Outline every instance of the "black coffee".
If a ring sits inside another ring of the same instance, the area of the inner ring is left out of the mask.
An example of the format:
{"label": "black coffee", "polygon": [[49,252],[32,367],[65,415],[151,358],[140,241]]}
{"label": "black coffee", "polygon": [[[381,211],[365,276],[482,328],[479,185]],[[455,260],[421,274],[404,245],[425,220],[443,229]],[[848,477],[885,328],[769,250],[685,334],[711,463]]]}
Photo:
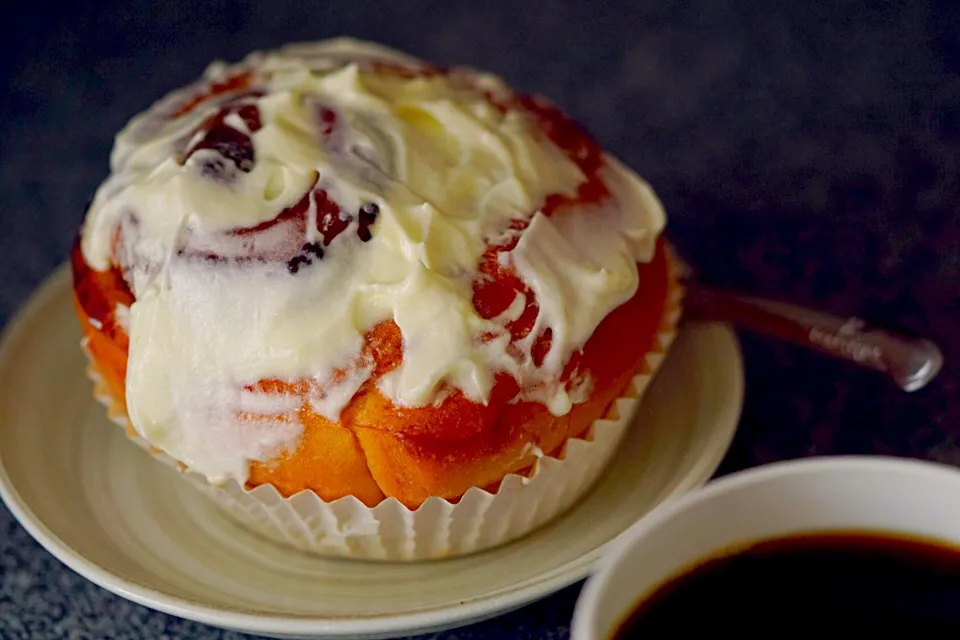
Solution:
{"label": "black coffee", "polygon": [[791,537],[761,543],[725,556],[712,558],[667,583],[637,605],[615,634],[613,640],[684,638],[725,633],[740,638],[777,638],[786,634],[796,637],[838,637],[835,633],[850,633],[849,638],[871,637],[930,638],[960,638],[960,549],[929,541],[871,534],[842,533]]}

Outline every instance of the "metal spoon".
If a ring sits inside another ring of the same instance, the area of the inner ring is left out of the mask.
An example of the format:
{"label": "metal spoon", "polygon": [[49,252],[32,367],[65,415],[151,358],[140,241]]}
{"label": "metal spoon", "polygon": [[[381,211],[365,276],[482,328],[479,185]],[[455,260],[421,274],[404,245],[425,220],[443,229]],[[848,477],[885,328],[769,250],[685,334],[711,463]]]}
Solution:
{"label": "metal spoon", "polygon": [[681,273],[686,289],[684,312],[689,319],[723,322],[814,349],[832,356],[887,374],[905,392],[920,390],[936,377],[943,365],[943,357],[939,348],[929,340],[873,327],[857,317],[846,318],[792,304],[748,296],[703,286],[694,281],[692,268],[681,262]]}

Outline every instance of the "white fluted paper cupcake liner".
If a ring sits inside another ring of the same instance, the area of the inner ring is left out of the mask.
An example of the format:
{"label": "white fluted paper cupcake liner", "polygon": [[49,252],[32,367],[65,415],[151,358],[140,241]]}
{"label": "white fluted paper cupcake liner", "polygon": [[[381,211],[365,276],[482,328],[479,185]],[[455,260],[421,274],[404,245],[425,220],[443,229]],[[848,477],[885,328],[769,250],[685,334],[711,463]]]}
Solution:
{"label": "white fluted paper cupcake liner", "polygon": [[604,418],[594,422],[583,436],[568,439],[557,457],[541,455],[526,474],[508,474],[495,492],[473,487],[455,502],[434,496],[413,511],[391,497],[372,508],[351,496],[326,503],[310,490],[285,498],[273,486],[264,485],[249,489],[235,481],[213,486],[205,478],[149,444],[130,427],[127,416],[90,360],[87,373],[94,382],[94,396],[107,407],[109,418],[125,428],[126,436],[156,459],[180,471],[182,476],[240,523],[273,540],[312,553],[370,560],[405,561],[436,559],[477,552],[510,542],[548,523],[571,507],[598,479],[632,421],[644,393],[674,339],[681,308],[682,288],[674,283],[654,348],[648,353],[641,369],[621,395],[612,403]]}

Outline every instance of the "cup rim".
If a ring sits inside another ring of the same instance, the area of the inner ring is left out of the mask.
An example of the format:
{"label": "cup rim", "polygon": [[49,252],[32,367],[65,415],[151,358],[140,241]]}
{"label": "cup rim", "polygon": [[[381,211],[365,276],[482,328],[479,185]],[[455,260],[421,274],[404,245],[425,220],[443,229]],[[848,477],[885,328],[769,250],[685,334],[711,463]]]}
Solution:
{"label": "cup rim", "polygon": [[951,465],[922,459],[875,455],[835,455],[835,456],[804,458],[766,464],[733,473],[710,482],[703,487],[668,500],[651,511],[613,541],[604,556],[596,565],[576,601],[571,626],[571,638],[588,638],[587,633],[594,624],[601,592],[607,587],[616,567],[649,534],[667,523],[678,514],[725,494],[780,478],[838,471],[857,473],[884,471],[889,473],[925,476],[935,481],[956,481],[960,476],[960,469]]}

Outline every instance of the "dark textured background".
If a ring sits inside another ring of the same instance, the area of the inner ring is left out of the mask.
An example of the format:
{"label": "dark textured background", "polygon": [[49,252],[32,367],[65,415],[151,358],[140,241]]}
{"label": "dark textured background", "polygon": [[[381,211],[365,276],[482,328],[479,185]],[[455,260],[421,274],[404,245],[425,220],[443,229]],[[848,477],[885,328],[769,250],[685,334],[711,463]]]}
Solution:
{"label": "dark textured background", "polygon": [[[85,203],[105,174],[112,135],[126,120],[170,89],[194,79],[212,58],[238,59],[252,49],[343,34],[377,40],[440,62],[487,67],[523,89],[545,93],[588,126],[599,140],[653,182],[671,214],[671,235],[707,280],[906,327],[937,339],[947,355],[947,368],[931,388],[910,396],[898,391],[879,376],[766,340],[743,336],[748,381],[743,423],[722,472],[785,458],[822,454],[876,452],[960,462],[960,179],[960,2],[745,2],[517,1],[458,3],[428,0],[325,2],[282,0],[256,2],[78,2],[67,8],[39,0],[5,7],[2,13],[0,126],[0,324],[5,321],[45,276],[64,259]],[[0,638],[240,638],[232,634],[169,617],[121,600],[76,576],[39,548],[0,506]],[[530,607],[487,623],[435,636],[447,640],[565,638],[577,587]]]}

